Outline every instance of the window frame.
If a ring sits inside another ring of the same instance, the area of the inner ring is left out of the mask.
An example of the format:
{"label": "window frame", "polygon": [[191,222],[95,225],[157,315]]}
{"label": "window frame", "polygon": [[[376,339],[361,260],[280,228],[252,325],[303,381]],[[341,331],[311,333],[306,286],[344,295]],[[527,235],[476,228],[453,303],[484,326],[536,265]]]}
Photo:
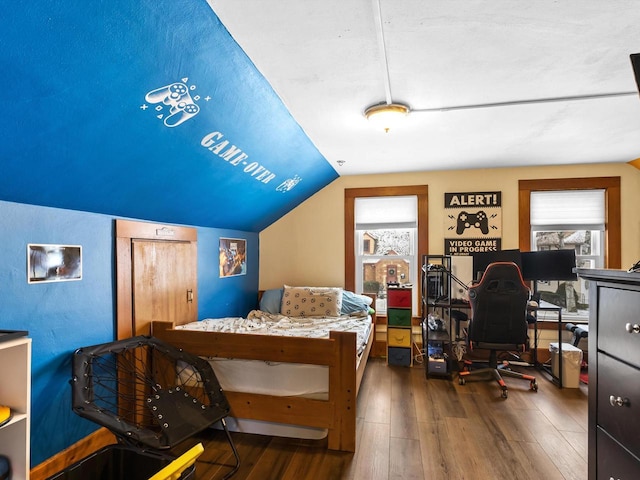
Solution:
{"label": "window frame", "polygon": [[605,268],[616,269],[621,268],[621,200],[620,177],[591,177],[587,178],[565,178],[553,179],[519,180],[519,247],[521,251],[531,251],[530,197],[531,191],[566,190],[578,190],[603,189],[605,197],[605,222],[604,241],[605,245],[604,262]]}
{"label": "window frame", "polygon": [[[415,268],[420,269],[419,263],[422,255],[428,253],[428,185],[413,185],[411,186],[377,187],[359,188],[346,188],[344,193],[345,227],[345,290],[355,291],[355,269],[356,263],[355,246],[355,199],[361,197],[405,196],[412,195],[417,196],[417,216],[418,220],[417,237],[417,254],[418,264]],[[421,276],[418,270],[417,278],[418,282],[418,292],[422,291]],[[418,302],[418,308],[421,309],[421,302]],[[423,312],[415,312],[421,316]]]}

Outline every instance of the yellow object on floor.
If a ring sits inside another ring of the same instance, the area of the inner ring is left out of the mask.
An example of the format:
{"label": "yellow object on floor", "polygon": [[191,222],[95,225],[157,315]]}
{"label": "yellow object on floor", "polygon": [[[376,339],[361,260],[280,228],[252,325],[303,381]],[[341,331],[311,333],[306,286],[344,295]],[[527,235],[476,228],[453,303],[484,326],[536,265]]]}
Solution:
{"label": "yellow object on floor", "polygon": [[149,480],[178,480],[184,470],[185,470],[195,463],[196,460],[204,450],[202,443],[199,443],[193,447],[161,470],[152,476]]}
{"label": "yellow object on floor", "polygon": [[0,426],[6,423],[12,418],[12,414],[11,410],[8,406],[4,406],[0,405]]}

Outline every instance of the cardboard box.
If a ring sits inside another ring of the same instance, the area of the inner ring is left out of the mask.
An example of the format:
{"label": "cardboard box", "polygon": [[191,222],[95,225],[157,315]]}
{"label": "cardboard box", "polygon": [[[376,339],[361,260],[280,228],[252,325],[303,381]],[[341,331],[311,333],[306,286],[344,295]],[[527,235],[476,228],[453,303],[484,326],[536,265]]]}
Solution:
{"label": "cardboard box", "polygon": [[428,373],[441,374],[447,374],[447,364],[445,358],[432,358],[430,357],[428,361]]}

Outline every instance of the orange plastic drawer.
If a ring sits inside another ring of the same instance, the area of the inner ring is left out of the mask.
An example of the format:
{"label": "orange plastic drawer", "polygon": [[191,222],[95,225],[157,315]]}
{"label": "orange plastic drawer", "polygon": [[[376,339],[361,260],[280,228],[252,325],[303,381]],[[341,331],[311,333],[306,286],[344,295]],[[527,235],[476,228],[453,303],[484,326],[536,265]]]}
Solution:
{"label": "orange plastic drawer", "polygon": [[388,327],[387,332],[387,341],[389,347],[411,347],[411,328],[406,328]]}

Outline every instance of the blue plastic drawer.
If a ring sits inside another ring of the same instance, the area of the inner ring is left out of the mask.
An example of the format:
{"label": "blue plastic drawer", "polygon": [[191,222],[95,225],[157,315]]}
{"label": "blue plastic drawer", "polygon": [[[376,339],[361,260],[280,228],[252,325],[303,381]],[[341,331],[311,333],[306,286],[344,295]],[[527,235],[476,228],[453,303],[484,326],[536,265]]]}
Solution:
{"label": "blue plastic drawer", "polygon": [[388,365],[411,366],[411,354],[412,350],[411,348],[389,347],[388,350]]}

